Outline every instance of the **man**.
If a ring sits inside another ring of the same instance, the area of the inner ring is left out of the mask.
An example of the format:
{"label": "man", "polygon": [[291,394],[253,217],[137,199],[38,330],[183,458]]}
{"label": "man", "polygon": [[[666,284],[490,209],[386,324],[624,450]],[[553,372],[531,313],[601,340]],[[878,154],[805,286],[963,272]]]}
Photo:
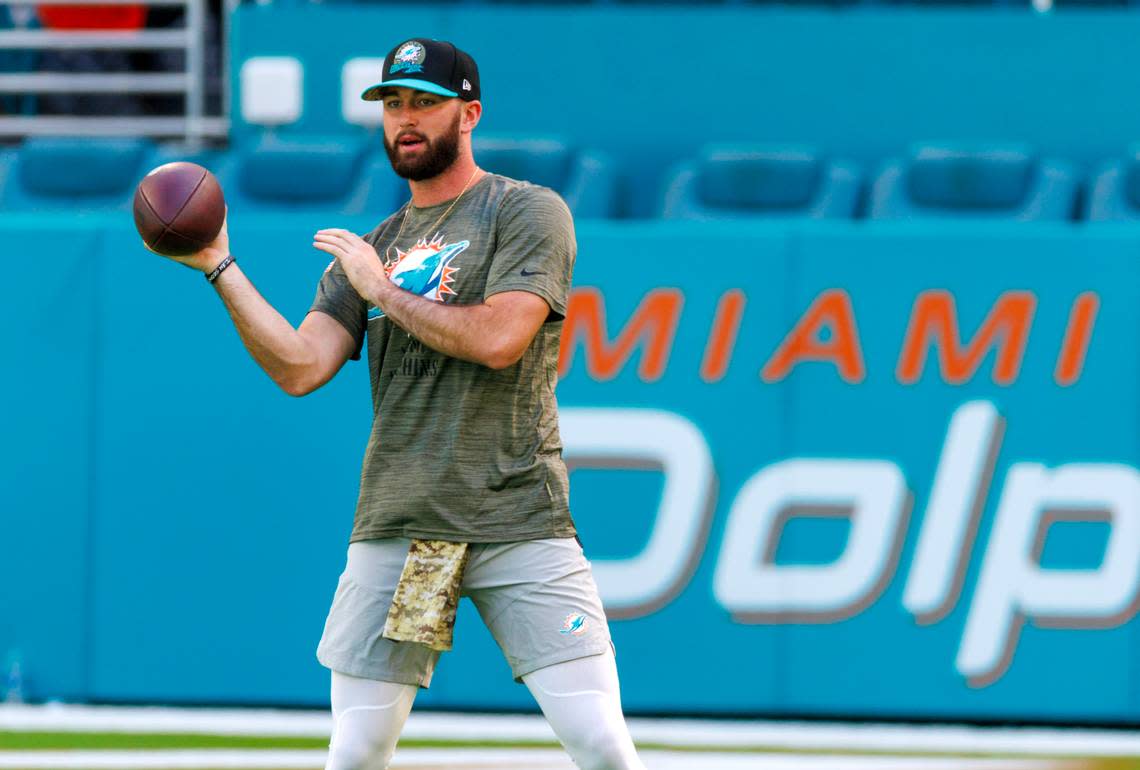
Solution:
{"label": "man", "polygon": [[561,457],[554,392],[561,328],[576,250],[572,221],[564,202],[549,189],[485,172],[473,160],[470,137],[482,114],[476,62],[449,43],[417,38],[398,45],[385,57],[382,82],[366,90],[361,98],[382,102],[385,147],[395,171],[410,182],[411,201],[363,238],[338,228],[318,231],[313,245],[334,258],[322,279],[311,311],[296,331],[260,296],[229,255],[226,227],[210,247],[181,261],[209,273],[250,353],[284,390],[299,397],[320,387],[368,343],[375,420],[363,464],[360,494],[347,558],[317,654],[332,671],[331,697],[335,721],[326,770],[386,768],[419,686],[428,687],[439,650],[450,647],[450,625],[459,591],[472,599],[519,679],[531,690],[562,743],[580,767],[601,770],[642,769],[622,716],[612,645],[598,593],[569,515],[567,473]]}

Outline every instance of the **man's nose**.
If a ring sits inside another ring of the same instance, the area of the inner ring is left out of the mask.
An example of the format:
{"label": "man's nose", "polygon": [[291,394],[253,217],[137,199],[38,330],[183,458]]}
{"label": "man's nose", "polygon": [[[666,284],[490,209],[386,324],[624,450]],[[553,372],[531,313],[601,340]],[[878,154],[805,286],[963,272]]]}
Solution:
{"label": "man's nose", "polygon": [[416,125],[418,121],[414,111],[405,106],[400,108],[398,116],[398,122],[401,127]]}

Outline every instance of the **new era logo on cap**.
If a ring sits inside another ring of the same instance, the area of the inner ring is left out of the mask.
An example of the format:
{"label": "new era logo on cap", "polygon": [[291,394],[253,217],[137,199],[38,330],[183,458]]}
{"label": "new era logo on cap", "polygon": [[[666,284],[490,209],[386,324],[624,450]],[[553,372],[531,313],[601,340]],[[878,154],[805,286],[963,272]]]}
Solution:
{"label": "new era logo on cap", "polygon": [[377,101],[383,98],[384,88],[405,87],[451,97],[459,97],[468,101],[478,100],[480,96],[478,69],[473,58],[449,42],[420,38],[404,40],[385,56],[381,82],[365,90],[361,98],[370,101]]}

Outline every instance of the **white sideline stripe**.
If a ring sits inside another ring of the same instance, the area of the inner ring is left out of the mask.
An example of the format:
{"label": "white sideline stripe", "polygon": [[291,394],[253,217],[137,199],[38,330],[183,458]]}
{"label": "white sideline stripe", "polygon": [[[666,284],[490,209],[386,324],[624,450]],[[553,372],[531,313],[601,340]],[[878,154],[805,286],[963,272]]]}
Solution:
{"label": "white sideline stripe", "polygon": [[[1040,770],[1044,768],[1059,768],[1059,765],[1023,760],[965,760],[958,758],[898,757],[855,757],[840,755],[812,756],[794,756],[783,754],[762,754],[734,755],[703,753],[688,753],[662,754],[654,752],[641,752],[650,770],[692,770],[697,767],[703,770],[1002,770]],[[567,764],[567,770],[574,766]]]}
{"label": "white sideline stripe", "polygon": [[[227,768],[319,768],[324,766],[326,754],[323,750],[179,750],[131,751],[107,750],[103,751],[58,751],[0,752],[0,768],[24,768],[40,770],[82,769],[155,770],[206,768],[221,770]],[[694,766],[707,770],[742,770],[762,767],[766,770],[1009,770],[1048,767],[1042,763],[1033,764],[1008,760],[972,760],[913,757],[847,757],[840,755],[797,757],[786,755],[729,755],[706,753],[669,754],[661,752],[644,752],[643,756],[650,770],[691,770]],[[397,752],[392,770],[419,768],[481,768],[499,770],[572,770],[573,766],[565,754],[558,750],[444,749],[408,749]]]}
{"label": "white sideline stripe", "polygon": [[[867,723],[853,724],[630,718],[631,733],[638,743],[710,748],[761,747],[812,750],[1019,754],[1029,756],[1068,756],[1073,757],[1140,756],[1140,732],[1083,729],[987,728],[960,726],[910,726]],[[27,731],[64,731],[329,737],[332,722],[327,712],[238,709],[199,709],[160,707],[123,707],[50,704],[44,706],[0,705],[0,730]],[[554,734],[541,716],[478,715],[413,712],[403,733],[404,738],[442,740],[556,741]]]}
{"label": "white sideline stripe", "polygon": [[149,751],[103,750],[99,751],[0,751],[0,768],[132,768],[284,768],[323,767],[327,754],[326,750],[170,750]]}
{"label": "white sideline stripe", "polygon": [[40,706],[1,704],[0,709],[0,729],[27,731],[98,731],[132,733],[153,732],[157,733],[325,737],[331,735],[331,717],[327,711],[287,711],[256,709],[196,709],[192,708],[89,706],[53,703]]}

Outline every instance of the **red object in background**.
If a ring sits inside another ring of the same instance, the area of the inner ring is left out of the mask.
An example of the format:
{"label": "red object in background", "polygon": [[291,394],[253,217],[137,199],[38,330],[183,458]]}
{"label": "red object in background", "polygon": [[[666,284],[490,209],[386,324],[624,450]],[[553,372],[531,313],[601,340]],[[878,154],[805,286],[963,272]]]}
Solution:
{"label": "red object in background", "polygon": [[42,25],[46,28],[61,30],[132,30],[144,28],[146,21],[147,7],[143,5],[94,5],[80,6],[58,5],[45,6],[38,7],[38,14]]}

